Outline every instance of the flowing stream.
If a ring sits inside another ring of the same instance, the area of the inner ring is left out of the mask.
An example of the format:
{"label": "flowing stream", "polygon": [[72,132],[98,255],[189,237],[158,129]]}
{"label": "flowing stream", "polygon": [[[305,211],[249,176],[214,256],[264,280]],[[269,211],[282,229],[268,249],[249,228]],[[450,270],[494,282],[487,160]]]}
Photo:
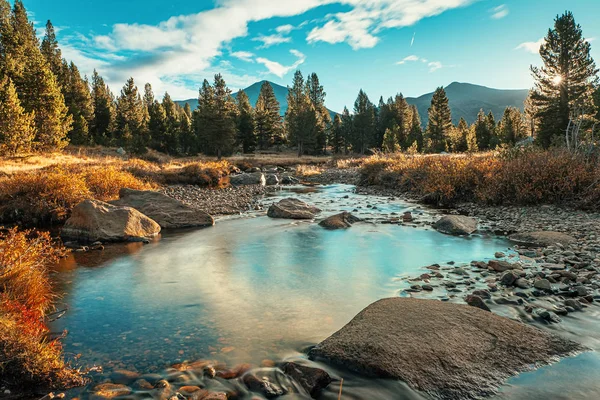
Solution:
{"label": "flowing stream", "polygon": [[[423,225],[416,226],[376,223],[396,217],[409,210],[421,221],[435,218],[435,211],[421,209],[415,204],[383,197],[357,195],[351,185],[331,185],[312,188],[297,187],[280,191],[264,202],[294,196],[323,208],[323,216],[346,209],[367,220],[342,231],[327,231],[313,222],[271,219],[262,212],[250,213],[242,217],[219,219],[213,228],[163,233],[159,239],[147,245],[136,243],[109,246],[102,252],[76,253],[62,263],[56,276],[68,313],[51,326],[54,332],[69,331],[64,343],[66,353],[84,367],[102,365],[106,371],[121,368],[143,372],[159,372],[168,366],[185,360],[214,359],[231,365],[302,357],[306,348],[319,342],[340,328],[370,303],[381,298],[398,295],[402,277],[423,274],[422,266],[453,261],[459,263],[486,259],[498,251],[506,251],[510,244],[503,239],[483,235],[461,238],[441,234]],[[587,354],[512,379],[498,396],[509,398],[548,398],[547,391],[539,388],[539,381],[588,368],[599,370],[598,357]],[[420,398],[418,394],[399,382],[372,381],[354,377],[345,383],[346,395],[353,399],[388,398]],[[323,398],[337,398],[334,388],[323,394]]]}

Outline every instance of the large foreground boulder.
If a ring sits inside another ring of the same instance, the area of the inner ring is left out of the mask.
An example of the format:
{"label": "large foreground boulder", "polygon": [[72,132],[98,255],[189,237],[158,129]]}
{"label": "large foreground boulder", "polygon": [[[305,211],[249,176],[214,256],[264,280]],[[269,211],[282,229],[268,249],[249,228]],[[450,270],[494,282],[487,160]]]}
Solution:
{"label": "large foreground boulder", "polygon": [[131,207],[141,212],[158,223],[164,229],[196,227],[214,226],[214,221],[213,217],[201,210],[194,208],[161,193],[153,191],[144,191],[124,188],[119,191],[120,199],[112,202],[113,205]]}
{"label": "large foreground boulder", "polygon": [[269,207],[267,215],[272,218],[302,219],[313,219],[321,210],[302,201],[294,198],[287,198],[273,204]]}
{"label": "large foreground boulder", "polygon": [[348,324],[308,352],[311,358],[319,358],[369,376],[398,379],[406,382],[414,388],[430,394],[433,398],[456,399],[471,399],[492,394],[502,382],[515,373],[527,370],[537,363],[548,363],[554,361],[555,357],[570,355],[583,349],[579,344],[532,327],[471,306],[436,301],[397,297],[380,300],[370,305],[361,312]]}
{"label": "large foreground boulder", "polygon": [[360,218],[357,217],[348,212],[344,212],[331,216],[321,221],[319,225],[327,229],[342,229],[349,228],[353,223],[361,221]]}
{"label": "large foreground boulder", "polygon": [[459,215],[446,215],[433,224],[434,229],[442,233],[453,235],[469,235],[477,230],[477,221],[473,218],[465,216]]}
{"label": "large foreground boulder", "polygon": [[266,186],[266,179],[264,174],[260,172],[255,172],[253,173],[243,173],[238,175],[234,175],[230,176],[230,183],[235,186],[246,185],[255,185]]}
{"label": "large foreground boulder", "polygon": [[531,232],[519,233],[511,235],[509,239],[515,242],[528,245],[540,246],[544,247],[557,244],[566,245],[576,242],[575,238],[565,233],[549,231],[537,231],[535,232]]}
{"label": "large foreground boulder", "polygon": [[102,242],[134,241],[155,236],[159,233],[161,229],[159,224],[134,208],[113,205],[96,200],[85,200],[73,208],[70,218],[66,222],[61,232],[61,238],[85,242],[104,241]]}

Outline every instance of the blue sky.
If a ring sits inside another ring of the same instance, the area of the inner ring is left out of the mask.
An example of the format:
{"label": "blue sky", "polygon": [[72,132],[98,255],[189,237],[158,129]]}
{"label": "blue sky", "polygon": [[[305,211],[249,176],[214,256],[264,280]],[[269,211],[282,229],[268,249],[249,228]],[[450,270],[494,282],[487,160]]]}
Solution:
{"label": "blue sky", "polygon": [[133,76],[140,87],[150,81],[158,95],[168,91],[176,100],[195,97],[203,78],[211,79],[219,71],[234,91],[264,78],[283,85],[291,84],[294,70],[317,73],[327,93],[327,105],[338,112],[346,105],[351,107],[360,88],[364,89],[373,101],[401,92],[406,96],[418,96],[455,81],[473,83],[498,88],[529,88],[532,83],[528,68],[532,64],[539,64],[538,45],[558,14],[570,9],[592,45],[592,55],[600,62],[600,23],[600,0],[264,0],[102,0],[23,0],[41,36],[46,19],[51,19],[58,31],[58,38],[65,57],[75,62],[83,73],[88,74],[95,68],[103,75],[116,95],[127,78]]}

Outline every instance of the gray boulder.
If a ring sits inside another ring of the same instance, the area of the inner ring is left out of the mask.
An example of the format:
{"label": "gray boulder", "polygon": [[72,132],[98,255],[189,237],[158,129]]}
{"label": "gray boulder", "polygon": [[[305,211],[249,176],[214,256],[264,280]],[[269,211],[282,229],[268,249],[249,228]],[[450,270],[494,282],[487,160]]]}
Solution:
{"label": "gray boulder", "polygon": [[469,235],[477,230],[478,223],[475,219],[466,216],[458,215],[446,215],[439,220],[433,224],[434,229],[442,233],[453,235]]}
{"label": "gray boulder", "polygon": [[327,229],[342,229],[349,228],[353,223],[361,221],[361,219],[355,216],[348,212],[344,212],[331,216],[321,221],[319,225]]}
{"label": "gray boulder", "polygon": [[214,225],[214,221],[213,217],[203,211],[187,205],[177,200],[158,192],[152,191],[144,191],[124,188],[119,191],[120,200],[110,202],[112,205],[131,207],[141,212],[157,222],[164,229],[177,228],[200,227],[210,226]]}
{"label": "gray boulder", "polygon": [[554,362],[557,356],[565,356],[584,349],[579,344],[530,326],[470,306],[438,301],[396,297],[380,300],[368,306],[344,327],[309,351],[309,357],[326,361],[369,376],[403,380],[414,388],[430,394],[434,398],[459,399],[473,399],[493,394],[507,378],[521,371],[529,370],[533,364]]}
{"label": "gray boulder", "polygon": [[273,204],[269,207],[267,215],[272,218],[302,219],[313,219],[321,210],[302,201],[294,198],[287,198]]}
{"label": "gray boulder", "polygon": [[156,236],[161,231],[160,224],[133,208],[113,205],[96,200],[85,200],[73,208],[70,218],[66,222],[61,231],[61,237],[66,240],[73,240],[83,242],[92,242],[99,241],[104,242],[135,241]]}
{"label": "gray boulder", "polygon": [[235,186],[248,185],[257,185],[266,186],[266,179],[264,174],[260,172],[255,172],[253,173],[244,173],[230,176],[230,183]]}
{"label": "gray boulder", "polygon": [[515,242],[528,245],[540,246],[544,247],[557,244],[566,245],[576,242],[575,238],[569,235],[560,232],[546,231],[538,231],[532,232],[519,233],[509,236],[509,239]]}
{"label": "gray boulder", "polygon": [[310,367],[293,362],[287,362],[282,366],[282,370],[302,386],[313,398],[317,398],[321,390],[327,387],[332,381],[330,375],[325,371],[323,369]]}
{"label": "gray boulder", "polygon": [[271,174],[266,177],[266,185],[269,186],[274,186],[279,184],[279,177],[278,179],[277,175]]}

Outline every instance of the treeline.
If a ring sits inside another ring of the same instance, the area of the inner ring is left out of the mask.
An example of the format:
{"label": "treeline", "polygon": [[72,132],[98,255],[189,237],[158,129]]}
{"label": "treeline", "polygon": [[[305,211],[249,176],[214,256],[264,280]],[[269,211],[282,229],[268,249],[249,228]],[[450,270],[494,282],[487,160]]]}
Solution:
{"label": "treeline", "polygon": [[417,108],[399,94],[373,104],[365,92],[360,89],[351,113],[346,106],[341,114],[331,113],[325,106],[326,93],[315,72],[305,77],[297,70],[287,96],[288,108],[284,116],[280,116],[280,106],[270,84],[266,82],[262,85],[257,103],[253,106],[242,90],[234,96],[221,75],[217,73],[212,84],[205,79],[200,89],[197,110],[175,104],[167,92],[160,100],[156,98],[150,84],[146,84],[142,94],[131,77],[116,97],[96,70],[90,81],[82,76],[76,66],[63,60],[52,23],[48,21],[44,38],[40,44],[21,0],[15,0],[12,10],[7,0],[0,0],[0,153],[5,154],[59,150],[68,144],[118,146],[139,154],[150,148],[173,155],[194,155],[200,153],[219,156],[240,152],[248,153],[258,150],[295,148],[299,154],[352,153],[364,154],[372,150],[440,153],[489,150],[503,144],[512,145],[527,137],[533,137],[545,147],[563,139],[570,118],[577,114],[585,117],[584,132],[593,131],[593,123],[600,118],[600,92],[596,75],[598,71],[590,55],[590,47],[570,12],[558,17],[539,51],[545,66],[531,69],[536,82],[526,102],[524,113],[513,107],[508,107],[497,124],[494,115],[481,112],[471,126],[462,118],[454,126],[446,92],[441,86],[434,92],[424,130]]}

